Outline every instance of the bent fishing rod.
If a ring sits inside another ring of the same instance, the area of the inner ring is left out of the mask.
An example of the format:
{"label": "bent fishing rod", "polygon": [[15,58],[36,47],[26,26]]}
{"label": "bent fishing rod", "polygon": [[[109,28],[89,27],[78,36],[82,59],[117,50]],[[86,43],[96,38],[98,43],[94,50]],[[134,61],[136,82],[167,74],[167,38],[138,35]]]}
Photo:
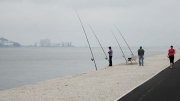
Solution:
{"label": "bent fishing rod", "polygon": [[78,17],[80,22],[85,35],[87,41],[89,46],[89,48],[91,52],[92,57],[91,60],[94,61],[95,67],[97,71],[97,68],[95,60],[91,47],[86,33],[83,25],[79,15],[75,8],[74,9]]}
{"label": "bent fishing rod", "polygon": [[128,47],[130,51],[132,56],[134,56],[134,55],[130,48],[125,39],[117,27],[114,25],[122,37]]}
{"label": "bent fishing rod", "polygon": [[127,65],[127,61],[124,53],[116,37],[112,30],[110,30],[112,33],[118,44],[121,51],[126,62]]}
{"label": "bent fishing rod", "polygon": [[106,57],[105,56],[106,61],[108,58],[100,42],[92,28],[89,24],[88,24],[93,33],[97,40],[103,51]]}

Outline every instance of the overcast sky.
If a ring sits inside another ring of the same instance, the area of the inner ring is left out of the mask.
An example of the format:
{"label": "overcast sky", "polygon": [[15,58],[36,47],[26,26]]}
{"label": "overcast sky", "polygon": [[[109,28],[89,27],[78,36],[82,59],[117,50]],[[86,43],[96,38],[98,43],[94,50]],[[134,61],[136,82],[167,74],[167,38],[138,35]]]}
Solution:
{"label": "overcast sky", "polygon": [[79,20],[73,7],[75,7],[78,12],[80,16],[88,36],[91,46],[99,46],[92,32],[88,26],[88,22],[90,24],[100,41],[103,46],[118,46],[118,45],[110,31],[110,29],[114,32],[119,41],[122,46],[127,46],[123,40],[118,32],[113,25],[113,24],[117,26],[130,46],[161,46],[180,45],[180,1],[178,0],[0,0],[0,36],[19,43],[23,45],[32,45],[37,41],[39,44],[39,40],[47,38],[51,40],[51,43],[72,42],[76,46],[88,46],[87,42],[81,26]]}

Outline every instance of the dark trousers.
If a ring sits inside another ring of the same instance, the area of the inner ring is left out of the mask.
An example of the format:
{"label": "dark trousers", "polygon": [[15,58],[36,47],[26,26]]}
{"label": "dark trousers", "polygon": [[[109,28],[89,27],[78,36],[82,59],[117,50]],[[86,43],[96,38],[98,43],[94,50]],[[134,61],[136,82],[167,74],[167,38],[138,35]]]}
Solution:
{"label": "dark trousers", "polygon": [[174,56],[169,56],[170,63],[173,63],[174,65]]}
{"label": "dark trousers", "polygon": [[109,66],[112,66],[112,56],[109,56]]}

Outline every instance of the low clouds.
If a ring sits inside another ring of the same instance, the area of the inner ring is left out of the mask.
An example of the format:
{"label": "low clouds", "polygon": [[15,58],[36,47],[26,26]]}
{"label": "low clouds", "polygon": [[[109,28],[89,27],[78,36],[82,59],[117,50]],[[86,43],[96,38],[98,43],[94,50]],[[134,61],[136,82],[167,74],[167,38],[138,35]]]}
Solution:
{"label": "low clouds", "polygon": [[[49,38],[53,42],[64,42],[68,41],[73,42],[74,45],[79,46],[83,46],[87,45],[85,37],[78,19],[73,7],[74,6],[77,10],[81,18],[90,39],[90,43],[94,46],[99,46],[95,39],[90,29],[87,25],[88,22],[95,31],[101,42],[105,46],[118,46],[109,30],[112,29],[115,33],[120,41],[121,45],[126,46],[122,39],[113,25],[114,24],[119,28],[126,39],[131,46],[139,46],[139,44],[149,46],[159,46],[179,43],[178,37],[180,37],[179,31],[180,24],[178,23],[180,17],[179,10],[180,2],[176,0],[117,0],[78,0],[15,0],[0,0],[0,37],[4,37],[11,40],[19,42],[25,45],[32,44],[35,42],[39,42],[40,39],[45,38]],[[168,41],[171,36],[175,40]]]}

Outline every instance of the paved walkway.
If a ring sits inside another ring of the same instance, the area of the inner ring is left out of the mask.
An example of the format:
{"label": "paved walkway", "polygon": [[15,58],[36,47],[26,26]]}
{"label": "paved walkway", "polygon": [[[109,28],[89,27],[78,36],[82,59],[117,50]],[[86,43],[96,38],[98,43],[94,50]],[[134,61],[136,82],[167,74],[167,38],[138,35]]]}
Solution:
{"label": "paved walkway", "polygon": [[180,60],[178,60],[174,65],[172,69],[169,68],[169,67],[164,70],[154,77],[138,87],[117,101],[180,101]]}

